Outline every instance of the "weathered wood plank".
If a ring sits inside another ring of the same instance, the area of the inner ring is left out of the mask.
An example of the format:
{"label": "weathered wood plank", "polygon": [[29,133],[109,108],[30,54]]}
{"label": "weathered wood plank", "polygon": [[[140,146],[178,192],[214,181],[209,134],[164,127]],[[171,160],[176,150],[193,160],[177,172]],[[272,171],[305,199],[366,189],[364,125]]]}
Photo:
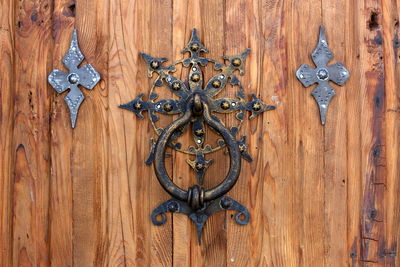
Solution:
{"label": "weathered wood plank", "polygon": [[14,33],[14,85],[15,91],[14,100],[13,163],[13,174],[12,178],[13,186],[12,192],[13,208],[12,212],[13,220],[12,234],[13,238],[12,250],[13,258],[11,265],[32,266],[47,266],[49,262],[48,216],[49,204],[50,153],[49,149],[50,133],[49,129],[50,117],[50,92],[47,84],[48,66],[51,61],[52,42],[51,35],[51,10],[49,1],[20,1],[14,3],[14,22],[16,26]]}
{"label": "weathered wood plank", "polygon": [[[93,90],[82,89],[85,95],[85,99],[80,108],[76,127],[72,132],[71,171],[73,204],[72,208],[73,230],[73,236],[78,238],[73,238],[73,265],[80,266],[91,266],[103,256],[100,249],[104,244],[104,231],[103,224],[107,223],[106,218],[106,208],[104,204],[107,200],[107,193],[104,189],[107,181],[112,178],[107,176],[108,166],[108,146],[107,142],[110,138],[107,129],[108,120],[107,105],[107,91],[104,78],[107,78],[108,41],[108,24],[105,19],[107,14],[107,1],[77,1],[76,6],[76,21],[75,26],[79,32],[79,45],[87,61],[104,77]],[[123,245],[117,243],[122,251]],[[124,258],[118,260],[124,262]]]}
{"label": "weathered wood plank", "polygon": [[[51,263],[57,266],[73,266],[73,238],[72,229],[73,225],[72,210],[73,201],[72,188],[72,180],[70,176],[71,164],[70,156],[72,149],[72,130],[70,124],[70,116],[64,100],[66,93],[58,95],[49,84],[48,87],[52,94],[50,124],[51,138],[50,143],[51,163],[50,192],[49,204],[50,206],[50,259]],[[72,31],[74,27],[75,17],[73,10],[74,7],[69,0],[54,1],[52,20],[52,37],[54,41],[53,58],[53,63],[48,70],[48,74],[54,68],[67,71],[60,60],[65,54],[69,47]]]}
{"label": "weathered wood plank", "polygon": [[0,266],[10,266],[12,263],[12,249],[13,244],[12,225],[13,218],[12,214],[13,206],[13,161],[15,153],[13,148],[14,102],[14,95],[15,91],[14,86],[14,35],[15,27],[13,14],[14,10],[13,1],[2,1],[0,4],[0,58],[0,115],[0,148],[2,152],[0,154]]}
{"label": "weathered wood plank", "polygon": [[[225,55],[233,55],[242,53],[246,48],[250,48],[252,52],[246,57],[245,76],[240,76],[238,72],[236,74],[239,78],[245,92],[245,97],[247,101],[251,93],[257,94],[257,88],[253,87],[251,81],[251,77],[257,77],[258,73],[252,73],[253,69],[251,67],[252,60],[257,60],[257,56],[258,45],[254,47],[250,47],[249,38],[247,29],[252,27],[246,23],[246,18],[254,15],[248,11],[252,8],[249,1],[242,1],[226,2],[224,19],[225,33]],[[226,217],[226,233],[227,251],[226,266],[248,266],[250,262],[250,257],[252,248],[249,237],[252,224],[241,226],[236,223],[234,219],[236,212],[228,211]],[[228,195],[236,200],[249,209],[250,215],[250,222],[255,214],[251,207],[250,195],[252,191],[251,181],[260,177],[254,177],[254,168],[255,162],[250,163],[242,159],[242,167],[239,179],[235,186],[228,194]],[[244,135],[248,137],[247,141],[255,145],[257,141],[254,144],[255,129],[251,129],[251,124],[248,119],[249,114],[245,114],[245,120],[241,129],[237,135],[237,139]],[[234,99],[237,87],[227,86],[227,91],[223,94]],[[228,126],[238,124],[235,116],[229,115],[226,119]],[[257,117],[256,121],[260,123]],[[221,160],[220,157],[215,160]]]}
{"label": "weathered wood plank", "polygon": [[[173,56],[171,60],[175,61],[180,59],[184,56],[181,52],[183,48],[189,40],[191,31],[190,30],[194,27],[199,27],[198,22],[200,18],[200,15],[196,13],[191,16],[187,16],[187,12],[194,11],[192,6],[193,1],[173,1],[172,20],[172,46]],[[193,223],[188,217],[182,214],[172,214],[173,224],[173,266],[190,266],[192,261],[192,251],[198,251],[196,244],[191,239],[196,239],[196,235],[192,234]],[[172,155],[173,159],[173,181],[180,187],[186,189],[193,183],[193,171],[190,166],[186,163],[186,158],[189,155],[182,155],[178,152],[174,152]],[[188,130],[188,133],[180,138],[183,144],[188,144],[193,139]],[[187,73],[181,69],[175,73],[175,76],[180,78],[181,80],[185,80]],[[202,261],[198,261],[196,264],[200,265]],[[192,243],[194,247],[192,248]]]}
{"label": "weathered wood plank", "polygon": [[295,205],[293,223],[297,224],[297,231],[290,236],[291,239],[295,237],[299,239],[298,255],[296,257],[300,265],[307,266],[323,266],[325,247],[324,240],[325,236],[324,217],[324,188],[325,184],[324,165],[324,132],[319,120],[318,106],[311,95],[312,87],[304,88],[295,76],[295,72],[302,63],[313,65],[310,55],[315,48],[318,38],[319,26],[322,22],[322,7],[320,1],[309,1],[305,2],[293,1],[291,6],[293,12],[288,23],[288,30],[290,34],[288,38],[288,60],[289,86],[288,90],[292,91],[291,105],[293,105],[293,128],[292,132],[294,145],[291,150],[294,155],[294,170],[289,178],[292,186],[290,194],[294,194],[294,203],[287,202],[286,205]]}
{"label": "weathered wood plank", "polygon": [[[171,266],[173,258],[172,227],[172,217],[168,214],[168,223],[160,227],[154,226],[150,220],[150,215],[154,208],[155,208],[170,197],[163,189],[156,178],[154,173],[153,166],[144,166],[149,169],[151,173],[148,193],[149,209],[146,213],[144,218],[146,224],[150,224],[151,237],[150,241],[151,253],[150,264],[158,266]],[[149,29],[149,38],[144,46],[146,51],[151,55],[159,57],[163,57],[172,58],[172,29],[171,25],[172,9],[172,1],[160,0],[153,0],[151,4],[151,9],[148,19],[151,17],[152,25]],[[172,93],[164,88],[159,88],[155,90],[160,99],[172,97]],[[164,127],[172,121],[172,118],[162,117],[159,126]],[[171,176],[172,170],[172,161],[166,161],[167,171]],[[146,149],[148,152],[148,140],[139,140],[146,145]],[[147,4],[147,1],[142,1],[141,6]],[[138,83],[136,87],[138,89],[141,87]],[[151,135],[155,135],[153,129]],[[142,66],[144,65],[142,61]]]}
{"label": "weathered wood plank", "polygon": [[[220,62],[222,61],[222,56],[228,54],[227,46],[233,44],[233,40],[226,35],[226,21],[224,21],[228,12],[227,3],[222,1],[216,1],[204,0],[199,2],[199,6],[193,8],[198,8],[200,12],[200,19],[196,24],[201,24],[201,34],[203,42],[208,49],[207,57],[214,59]],[[201,262],[203,266],[225,266],[227,259],[227,220],[232,220],[228,217],[226,212],[218,212],[209,217],[203,231],[203,243],[201,247],[194,243],[197,247],[197,251],[201,251],[201,256],[197,255],[191,262]],[[204,188],[208,189],[214,187],[220,183],[226,176],[229,164],[229,157],[223,154],[226,149],[222,149],[217,152],[213,153],[206,156],[208,160],[213,159],[213,163],[208,169],[204,179]],[[214,146],[221,137],[217,135],[206,125],[207,140],[205,142]],[[213,68],[211,63],[204,71],[204,79],[207,80],[217,73]],[[232,88],[228,86],[215,97],[233,96]],[[224,115],[218,115],[225,123],[230,124],[227,119],[232,116]],[[192,183],[197,180],[191,178]]]}
{"label": "weathered wood plank", "polygon": [[[324,221],[325,235],[324,240],[325,266],[348,266],[347,237],[347,199],[342,196],[347,196],[347,188],[346,183],[348,179],[347,174],[347,127],[346,120],[347,112],[345,107],[347,106],[346,94],[346,90],[353,90],[348,86],[339,86],[331,82],[336,94],[329,105],[326,123],[324,127],[324,210]],[[328,64],[333,64],[337,62],[342,62],[347,68],[345,45],[346,19],[337,19],[343,12],[342,8],[347,1],[322,1],[322,20],[325,27],[328,43],[335,56]]]}
{"label": "weathered wood plank", "polygon": [[[151,224],[150,215],[153,209],[164,201],[168,199],[168,195],[163,191],[155,177],[152,166],[145,166],[144,162],[149,152],[149,138],[155,133],[146,116],[146,120],[140,120],[131,113],[116,109],[113,124],[118,124],[113,134],[113,138],[120,139],[120,149],[124,149],[126,155],[122,157],[118,166],[125,169],[128,176],[120,188],[116,188],[115,195],[117,201],[119,194],[129,194],[124,205],[120,208],[123,213],[128,212],[133,216],[124,215],[120,218],[127,240],[133,239],[125,249],[128,255],[127,265],[142,266],[152,265],[163,266],[170,266],[172,262],[172,227],[171,218],[168,214],[167,223],[160,228]],[[153,80],[148,79],[145,63],[138,52],[144,52],[157,57],[170,57],[172,48],[170,27],[168,22],[172,11],[172,7],[170,1],[153,1],[149,3],[145,1],[117,1],[111,5],[111,34],[110,73],[114,73],[109,79],[117,95],[114,104],[121,104],[129,101],[141,93],[147,93]],[[161,98],[166,96],[165,91],[157,90]],[[134,48],[132,52],[126,49],[129,44]],[[123,139],[115,136],[125,132]],[[121,113],[124,118],[122,122],[118,118]],[[152,26],[148,27],[148,20],[152,21]],[[116,157],[121,150],[115,150]],[[117,190],[122,190],[118,195]],[[129,13],[133,9],[133,14]],[[122,161],[126,161],[125,166]]]}
{"label": "weathered wood plank", "polygon": [[[112,226],[107,230],[109,243],[104,249],[108,259],[104,261],[104,265],[115,265],[119,261],[121,265],[130,266],[141,265],[141,260],[138,256],[141,251],[137,251],[140,247],[137,243],[137,221],[136,215],[140,205],[137,201],[138,195],[142,193],[136,190],[135,180],[141,178],[136,175],[130,178],[129,174],[133,159],[138,165],[142,165],[141,158],[135,159],[137,153],[130,153],[136,149],[134,139],[129,137],[130,131],[137,128],[136,119],[131,113],[121,110],[118,106],[135,97],[136,80],[138,54],[137,49],[138,41],[141,36],[135,21],[139,19],[138,10],[134,6],[136,1],[112,1],[110,4],[108,73],[109,123],[109,139],[110,155],[114,155],[110,158],[110,172],[107,186],[109,194],[107,207],[112,206],[108,216]],[[132,51],[124,48],[129,46],[136,48]],[[121,21],[121,17],[126,18]],[[148,176],[144,173],[143,177]]]}
{"label": "weathered wood plank", "polygon": [[[299,118],[294,116],[297,107],[292,102],[298,93],[303,93],[305,89],[301,87],[293,75],[301,62],[309,58],[306,50],[311,46],[303,47],[300,56],[293,52],[293,48],[299,45],[297,38],[291,39],[299,29],[291,25],[300,23],[290,21],[294,15],[293,11],[298,9],[290,2],[276,1],[260,2],[259,7],[254,7],[258,12],[260,23],[256,28],[261,33],[256,33],[249,39],[260,44],[259,51],[255,55],[259,57],[257,65],[251,64],[252,68],[250,75],[255,76],[256,80],[252,84],[263,99],[276,105],[276,109],[258,117],[252,124],[259,125],[259,134],[254,134],[253,140],[249,140],[249,145],[253,148],[256,165],[251,167],[256,176],[252,178],[255,194],[251,193],[251,202],[254,206],[253,216],[255,225],[251,232],[253,233],[252,251],[258,252],[252,255],[252,266],[299,266],[303,256],[301,250],[301,199],[297,194],[301,192],[301,187],[296,187],[297,180],[294,175],[295,153],[293,153],[295,147],[294,122]],[[292,60],[293,53],[297,55]],[[302,8],[298,12],[303,12]],[[310,105],[314,104],[311,100]],[[307,10],[308,6],[303,9]]]}
{"label": "weathered wood plank", "polygon": [[345,29],[346,41],[345,51],[346,57],[346,64],[351,74],[351,76],[346,85],[345,89],[347,104],[345,108],[347,115],[346,119],[347,127],[347,181],[345,180],[347,184],[347,256],[349,259],[349,265],[354,266],[359,266],[361,250],[360,221],[362,194],[361,157],[361,122],[360,117],[361,111],[360,98],[362,94],[362,87],[359,83],[362,78],[361,59],[361,49],[359,43],[362,35],[360,27],[365,27],[363,22],[359,21],[359,13],[354,14],[354,10],[359,10],[360,8],[358,1],[349,1],[346,5],[346,31]]}
{"label": "weathered wood plank", "polygon": [[385,207],[385,213],[383,219],[385,226],[385,235],[380,252],[380,256],[384,258],[385,266],[395,266],[399,264],[398,255],[399,255],[400,227],[400,208],[398,204],[400,201],[400,137],[400,90],[399,83],[400,79],[399,56],[399,12],[400,2],[396,1],[382,1],[382,23],[384,44],[383,42],[385,73],[385,111],[384,109],[385,123],[386,163],[386,180],[384,185],[385,193],[384,199]]}
{"label": "weathered wood plank", "polygon": [[361,77],[360,84],[361,92],[359,101],[360,105],[361,151],[361,159],[362,197],[362,205],[360,221],[361,243],[360,262],[368,262],[383,263],[382,259],[379,255],[379,250],[382,245],[384,230],[384,185],[386,177],[385,170],[385,150],[384,107],[385,103],[384,90],[384,78],[382,26],[381,21],[382,9],[379,3],[367,0],[360,4],[361,12],[359,17],[360,23],[360,56],[363,63],[361,66]]}

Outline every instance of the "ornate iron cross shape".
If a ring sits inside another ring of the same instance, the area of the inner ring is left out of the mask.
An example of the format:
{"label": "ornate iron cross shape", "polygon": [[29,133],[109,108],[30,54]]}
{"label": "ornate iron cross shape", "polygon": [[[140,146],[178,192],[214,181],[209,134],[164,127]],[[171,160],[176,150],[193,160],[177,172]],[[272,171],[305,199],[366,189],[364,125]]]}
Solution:
{"label": "ornate iron cross shape", "polygon": [[[200,55],[207,50],[203,43],[199,40],[196,29],[193,29],[191,39],[182,51],[183,55],[187,52],[191,55],[166,66],[167,58],[159,58],[141,53],[147,65],[148,71],[148,77],[152,77],[154,73],[158,75],[151,87],[147,100],[143,100],[143,93],[128,103],[119,106],[133,112],[138,118],[144,118],[142,111],[148,111],[150,120],[158,137],[157,142],[151,139],[151,152],[146,164],[154,163],[155,173],[160,183],[173,198],[163,203],[152,212],[152,222],[156,225],[163,225],[166,220],[165,212],[177,212],[186,214],[197,226],[199,243],[200,242],[202,229],[208,217],[217,211],[228,210],[237,210],[235,221],[241,225],[247,224],[250,218],[248,210],[238,202],[224,195],[236,184],[240,171],[241,157],[248,161],[252,160],[246,150],[245,135],[237,142],[236,137],[247,111],[251,112],[250,119],[265,111],[275,109],[275,107],[266,104],[252,94],[252,101],[246,101],[243,87],[235,73],[239,70],[240,75],[244,75],[244,65],[246,57],[250,50],[246,50],[240,54],[232,56],[225,56],[223,64]],[[187,163],[192,167],[197,177],[198,184],[184,190],[175,185],[166,172],[164,164],[166,146],[195,157],[192,159],[187,159]],[[214,160],[206,160],[205,155],[218,150],[227,147],[230,158],[230,166],[227,176],[221,184],[214,188],[206,190],[200,186],[203,182],[205,172]],[[214,113],[231,113],[236,112],[237,125],[228,129]],[[183,114],[164,129],[155,125],[159,119],[157,113],[170,115],[177,114]],[[165,86],[180,99],[165,99],[157,100],[158,96],[154,91],[155,87]],[[205,144],[206,131],[204,126],[207,125],[222,137],[215,145]],[[194,143],[186,149],[176,140],[188,130],[190,124]],[[235,98],[219,98],[215,97],[228,85],[238,88]],[[173,76],[177,63],[189,68],[187,79],[183,81]],[[210,63],[213,64],[215,70],[220,72],[208,80],[204,80],[201,68]],[[161,221],[155,217],[161,215]],[[239,215],[244,215],[243,220]]]}
{"label": "ornate iron cross shape", "polygon": [[306,64],[301,65],[295,74],[304,87],[308,87],[316,82],[318,84],[311,93],[317,102],[319,107],[321,123],[324,125],[326,120],[326,115],[329,103],[335,94],[333,89],[329,84],[329,80],[341,86],[347,81],[350,75],[349,71],[344,66],[342,63],[338,63],[328,66],[326,65],[334,55],[327,43],[324,27],[321,24],[320,28],[319,39],[317,46],[311,55],[313,61],[317,67],[316,70]]}
{"label": "ornate iron cross shape", "polygon": [[62,93],[68,89],[70,89],[70,91],[64,99],[70,111],[71,124],[72,128],[75,128],[76,121],[79,108],[85,97],[78,86],[79,84],[91,91],[100,79],[100,74],[89,64],[85,65],[79,69],[78,67],[84,58],[84,57],[78,46],[77,31],[78,30],[74,29],[69,49],[65,56],[63,57],[62,61],[69,71],[69,73],[66,73],[60,70],[56,69],[51,72],[48,77],[48,81],[57,92],[58,93]]}

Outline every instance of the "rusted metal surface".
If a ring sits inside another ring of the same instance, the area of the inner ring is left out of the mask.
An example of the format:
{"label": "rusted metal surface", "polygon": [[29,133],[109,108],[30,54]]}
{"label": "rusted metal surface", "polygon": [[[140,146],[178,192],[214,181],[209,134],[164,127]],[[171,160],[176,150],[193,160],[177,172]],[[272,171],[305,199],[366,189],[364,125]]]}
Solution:
{"label": "rusted metal surface", "polygon": [[[220,210],[233,209],[246,216],[244,220],[236,218],[236,222],[242,225],[248,223],[250,216],[246,208],[238,202],[224,195],[229,192],[238,180],[241,168],[241,158],[251,162],[251,157],[247,152],[244,135],[238,142],[236,136],[245,117],[246,110],[251,112],[249,119],[252,119],[262,112],[276,108],[266,104],[252,94],[252,101],[246,101],[243,87],[234,72],[238,71],[240,75],[244,75],[244,62],[250,50],[246,49],[243,53],[237,55],[224,57],[224,64],[211,59],[203,57],[199,54],[208,51],[198,38],[197,31],[193,28],[191,39],[181,52],[184,54],[189,51],[190,57],[179,60],[164,67],[167,58],[156,58],[141,52],[148,68],[148,76],[152,77],[155,72],[158,76],[150,89],[148,101],[142,101],[143,93],[129,103],[119,106],[135,113],[139,118],[143,118],[142,111],[148,111],[150,120],[158,136],[157,142],[151,141],[151,152],[146,164],[154,163],[154,167],[157,178],[161,185],[173,198],[163,203],[152,212],[152,222],[157,225],[162,225],[166,219],[164,212],[180,212],[186,214],[194,221],[198,231],[199,243],[204,224],[209,216]],[[195,170],[199,185],[195,185],[185,190],[177,186],[167,174],[164,161],[167,146],[184,153],[195,155],[195,160],[188,159],[187,163]],[[213,160],[206,160],[204,155],[218,150],[227,146],[230,159],[230,165],[228,173],[224,180],[214,188],[205,189],[201,186],[205,172]],[[230,129],[224,126],[223,122],[212,113],[231,113],[236,112],[238,124]],[[180,99],[163,99],[156,101],[158,96],[153,92],[155,87],[166,86]],[[157,126],[158,117],[156,113],[171,115],[176,114],[183,114],[164,129]],[[184,149],[177,140],[188,129],[190,124],[195,145]],[[205,129],[207,125],[223,138],[214,146],[205,143],[206,133]],[[215,98],[228,83],[237,89],[236,98]],[[185,67],[190,68],[187,79],[182,81],[172,75],[176,70],[176,64],[181,64]],[[214,65],[214,69],[221,71],[206,81],[200,69],[210,63]],[[163,216],[161,222],[156,219],[157,215]]]}

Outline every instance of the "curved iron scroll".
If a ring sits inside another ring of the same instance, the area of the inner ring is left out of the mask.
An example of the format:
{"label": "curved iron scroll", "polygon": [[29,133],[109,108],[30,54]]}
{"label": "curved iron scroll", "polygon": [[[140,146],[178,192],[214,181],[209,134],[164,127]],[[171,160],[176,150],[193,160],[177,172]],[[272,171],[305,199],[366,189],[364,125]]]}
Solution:
{"label": "curved iron scroll", "polygon": [[[146,164],[154,163],[156,177],[162,186],[173,198],[159,205],[152,213],[152,222],[156,225],[163,225],[166,220],[165,212],[176,212],[186,214],[197,226],[199,244],[201,239],[201,233],[207,218],[216,212],[224,210],[237,210],[235,220],[240,226],[249,223],[250,215],[247,209],[238,202],[225,195],[231,190],[238,180],[241,168],[241,157],[248,161],[252,160],[247,151],[244,135],[240,140],[236,140],[236,136],[244,119],[244,112],[251,111],[250,119],[265,111],[275,109],[274,106],[267,105],[253,95],[251,102],[246,102],[243,87],[234,72],[238,71],[242,76],[244,72],[244,63],[249,49],[238,55],[224,57],[224,63],[200,56],[200,52],[208,52],[197,36],[197,32],[194,28],[191,39],[181,53],[190,52],[190,57],[179,60],[166,67],[162,64],[169,59],[163,58],[155,58],[143,53],[141,53],[148,66],[148,76],[152,77],[153,73],[159,74],[153,84],[147,101],[143,101],[143,93],[127,104],[119,106],[135,113],[139,118],[143,118],[142,111],[149,111],[150,120],[158,136],[157,142],[151,141],[151,152]],[[186,190],[179,187],[171,180],[165,168],[165,159],[167,147],[195,156],[195,160],[187,160],[188,164],[192,167],[198,177],[198,184],[190,187]],[[206,169],[214,161],[205,159],[205,155],[226,147],[230,158],[230,165],[228,173],[224,180],[214,188],[208,189],[201,187]],[[235,111],[239,124],[230,128],[226,127],[214,113],[228,113]],[[183,114],[164,129],[155,126],[158,119],[156,113],[167,114]],[[155,101],[158,96],[152,91],[156,87],[166,86],[181,99],[166,99]],[[191,125],[195,146],[184,149],[178,140]],[[206,125],[222,137],[215,146],[204,144]],[[221,71],[206,82],[203,81],[203,74],[200,67],[209,63],[214,64],[214,69]],[[215,97],[228,84],[237,88],[236,98],[223,98],[215,99]],[[171,75],[176,69],[177,63],[190,68],[187,79],[183,81]],[[161,220],[157,220],[157,216],[161,216]]]}

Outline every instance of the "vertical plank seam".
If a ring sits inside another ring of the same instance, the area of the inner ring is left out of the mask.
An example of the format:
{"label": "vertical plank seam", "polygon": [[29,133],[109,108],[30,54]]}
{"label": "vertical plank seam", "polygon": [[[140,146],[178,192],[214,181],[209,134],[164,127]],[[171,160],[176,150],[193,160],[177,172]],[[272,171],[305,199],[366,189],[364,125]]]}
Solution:
{"label": "vertical plank seam", "polygon": [[[173,48],[174,48],[174,41],[173,43],[174,37],[174,32],[173,28],[174,28],[173,24],[174,14],[174,1],[172,0],[171,3],[171,19],[172,23],[170,23],[170,36],[171,34],[170,42],[170,46],[172,51],[171,56],[171,60],[174,61],[174,54],[175,52]],[[174,266],[174,251],[175,247],[174,232],[174,215],[172,214],[170,215],[171,223],[171,266]],[[175,174],[176,174],[174,170],[174,163],[175,162],[171,161],[171,179],[174,180]],[[177,154],[175,153],[171,152],[171,157]]]}
{"label": "vertical plank seam", "polygon": [[[14,238],[14,219],[15,209],[14,204],[15,198],[14,194],[15,192],[14,187],[15,179],[15,175],[13,170],[15,165],[15,156],[16,158],[15,147],[14,130],[12,130],[11,139],[11,152],[10,171],[9,173],[10,177],[8,177],[9,183],[10,200],[8,201],[11,222],[9,227],[10,231],[9,238],[9,245],[10,249],[9,258],[9,262],[14,266],[14,256],[13,258],[14,250],[13,242]],[[10,30],[10,38],[12,38],[12,52],[13,72],[12,79],[10,79],[10,85],[13,85],[10,91],[12,90],[13,101],[9,104],[13,108],[11,118],[12,124],[12,129],[14,129],[15,123],[15,108],[16,102],[15,98],[16,90],[16,69],[15,65],[16,53],[16,46],[15,42],[16,34],[16,24],[14,20],[17,14],[15,4],[14,6],[14,1],[11,0],[10,8],[12,9],[12,17],[11,21],[13,26],[13,30]]]}
{"label": "vertical plank seam", "polygon": [[[49,174],[48,189],[49,187],[48,194],[49,194],[48,199],[49,203],[48,204],[47,233],[49,242],[48,247],[49,251],[48,256],[49,254],[49,262],[51,265],[52,257],[51,251],[52,245],[52,240],[51,231],[52,219],[51,221],[52,215],[52,185],[53,181],[52,176],[52,168],[53,164],[52,151],[53,138],[52,131],[52,116],[54,108],[55,95],[53,91],[50,95],[49,116],[49,128],[48,126],[49,134],[49,146],[48,144],[49,152]],[[55,9],[55,1],[50,2],[50,23],[51,27],[49,31],[50,36],[53,36],[53,21]],[[48,73],[50,73],[50,69],[54,68],[53,67],[54,51],[55,46],[55,42],[53,38],[53,43],[52,48],[50,53],[51,61],[51,68],[48,67]],[[49,90],[48,83],[46,89]]]}

